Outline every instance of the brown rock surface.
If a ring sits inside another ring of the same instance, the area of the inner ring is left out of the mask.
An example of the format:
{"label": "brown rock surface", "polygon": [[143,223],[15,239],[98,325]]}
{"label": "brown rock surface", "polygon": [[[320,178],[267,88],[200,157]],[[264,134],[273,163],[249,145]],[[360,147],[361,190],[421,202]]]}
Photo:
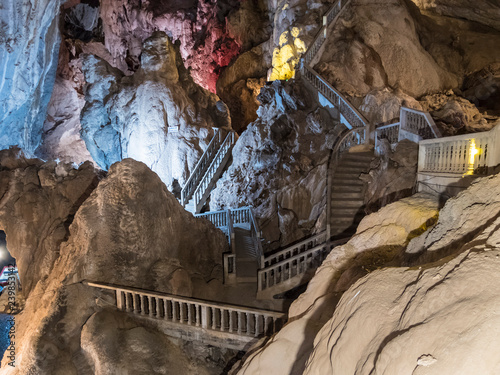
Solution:
{"label": "brown rock surface", "polygon": [[[158,345],[170,341],[164,336],[131,323],[115,310],[89,318],[98,311],[109,307],[112,301],[97,290],[84,285],[82,281],[89,280],[161,291],[201,295],[206,295],[207,283],[222,278],[221,255],[227,248],[227,242],[223,234],[210,223],[195,218],[184,210],[158,177],[142,163],[129,159],[112,166],[106,178],[100,181],[90,194],[88,185],[95,181],[96,175],[87,163],[78,170],[69,169],[65,166],[4,156],[2,160],[2,208],[0,222],[7,235],[12,254],[18,258],[21,277],[30,291],[23,313],[16,319],[16,367],[2,372],[10,374],[109,374],[113,372],[112,365],[121,362],[126,368],[149,369],[150,373],[163,373],[166,367],[179,368],[189,361],[187,354],[161,356],[154,365],[147,360],[158,355]],[[127,348],[118,345],[104,356],[96,356],[96,351],[121,340],[130,344]],[[199,361],[193,367],[193,371],[203,373],[220,373],[220,367],[201,366]],[[97,335],[93,333],[109,323],[107,334]],[[139,352],[145,355],[139,358],[131,355]],[[68,221],[69,212],[75,217]],[[179,344],[171,342],[168,347]],[[179,287],[182,278],[185,282]]]}

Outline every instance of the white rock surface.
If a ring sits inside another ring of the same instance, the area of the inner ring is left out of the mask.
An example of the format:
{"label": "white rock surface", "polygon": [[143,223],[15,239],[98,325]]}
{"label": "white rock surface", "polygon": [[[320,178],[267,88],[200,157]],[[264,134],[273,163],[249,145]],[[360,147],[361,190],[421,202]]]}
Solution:
{"label": "white rock surface", "polygon": [[0,149],[7,148],[12,145],[18,145],[30,156],[34,155],[35,150],[39,146],[48,103],[50,99],[58,60],[58,52],[60,41],[59,28],[59,12],[60,0],[22,0],[2,2],[0,9],[0,22],[1,26],[0,49]]}
{"label": "white rock surface", "polygon": [[[307,290],[291,306],[289,312],[289,323],[262,348],[252,353],[244,362],[238,374],[242,375],[272,373],[277,375],[284,374],[303,374],[308,357],[316,344],[315,338],[318,332],[331,317],[338,299],[338,292],[347,289],[362,273],[352,270],[360,266],[370,270],[391,261],[409,240],[412,232],[417,231],[437,215],[438,199],[426,194],[419,195],[401,200],[383,208],[378,212],[365,217],[361,222],[356,234],[347,244],[334,248],[308,285]],[[344,272],[349,274],[352,278],[343,280],[343,288],[339,289],[339,280]],[[322,360],[330,360],[323,355]],[[287,360],[278,360],[278,358],[287,358]],[[357,340],[354,335],[351,340]]]}
{"label": "white rock surface", "polygon": [[85,94],[86,103],[81,115],[82,135],[92,156],[101,168],[106,169],[113,163],[127,157],[142,161],[158,174],[172,191],[178,181],[182,186],[195,166],[214,133],[211,126],[230,127],[230,121],[227,107],[214,95],[194,84],[183,67],[172,44],[164,33],[158,32],[145,41],[141,69],[129,78],[125,76],[102,60],[93,56],[88,56],[83,59],[83,69],[87,83]]}

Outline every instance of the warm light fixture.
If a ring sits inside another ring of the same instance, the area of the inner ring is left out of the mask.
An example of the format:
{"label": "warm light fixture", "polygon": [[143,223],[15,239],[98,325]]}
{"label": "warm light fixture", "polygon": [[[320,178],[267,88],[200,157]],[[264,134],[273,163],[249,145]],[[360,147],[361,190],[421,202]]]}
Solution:
{"label": "warm light fixture", "polygon": [[475,157],[479,152],[480,151],[476,147],[475,139],[471,139],[469,142],[469,156],[468,167],[467,171],[464,175],[473,175],[474,171]]}

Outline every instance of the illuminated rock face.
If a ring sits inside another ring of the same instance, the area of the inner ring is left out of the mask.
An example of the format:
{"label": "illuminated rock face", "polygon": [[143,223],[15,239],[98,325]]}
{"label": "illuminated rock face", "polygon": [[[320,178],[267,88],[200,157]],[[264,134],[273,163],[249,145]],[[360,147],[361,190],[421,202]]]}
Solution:
{"label": "illuminated rock face", "polygon": [[[54,82],[60,38],[58,27],[58,14],[61,1],[57,0],[39,0],[33,1],[24,0],[3,2],[0,12],[0,24],[2,24],[2,41],[0,45],[0,148],[6,148],[12,145],[20,145],[29,155],[33,155],[40,143],[43,125]],[[5,35],[10,35],[9,39],[5,39]]]}
{"label": "illuminated rock face", "polygon": [[218,182],[211,196],[210,209],[230,208],[248,205],[253,206],[261,222],[264,236],[270,243],[271,248],[285,245],[325,228],[326,183],[327,163],[331,148],[335,139],[334,121],[325,110],[318,108],[317,105],[306,99],[305,88],[298,83],[276,81],[263,87],[258,98],[261,104],[257,112],[259,117],[242,133],[232,152],[233,162]]}
{"label": "illuminated rock face", "polygon": [[[12,151],[1,151],[0,155],[2,196],[1,200],[0,225],[6,232],[10,250],[17,259],[27,301],[23,313],[16,317],[16,366],[9,374],[87,374],[111,368],[137,369],[137,373],[163,374],[173,369],[187,368],[195,374],[221,374],[223,366],[213,361],[205,361],[209,353],[199,359],[201,351],[197,354],[155,330],[141,328],[122,313],[109,308],[108,299],[96,298],[97,291],[86,286],[80,281],[91,280],[199,297],[209,295],[209,291],[222,282],[221,259],[228,246],[224,234],[207,221],[195,218],[184,210],[158,177],[145,164],[129,159],[112,166],[106,178],[98,177],[89,162],[77,170],[67,165],[24,159]],[[116,349],[125,344],[126,348],[117,357]],[[183,285],[179,287],[179,274],[183,274]],[[155,368],[150,370],[151,360],[154,356]],[[159,352],[159,348],[168,348],[169,353]],[[1,368],[8,368],[6,357]]]}
{"label": "illuminated rock face", "polygon": [[[437,217],[439,201],[425,194],[419,194],[389,205],[363,219],[355,235],[347,244],[334,248],[310,282],[306,291],[290,307],[289,314],[291,321],[260,350],[255,351],[241,365],[238,374],[243,375],[270,373],[277,374],[387,374],[391,375],[415,373],[436,374],[474,373],[495,374],[500,370],[497,354],[499,318],[496,312],[500,305],[500,299],[495,287],[499,282],[500,251],[499,216],[500,176],[496,175],[478,181],[467,190],[449,200],[441,211],[436,225],[428,227]],[[411,255],[420,254],[420,258],[411,260],[411,268],[400,266],[407,263],[405,251]],[[275,361],[283,353],[291,357],[293,361]],[[344,292],[340,301],[338,292]],[[441,259],[435,263],[425,263]]]}
{"label": "illuminated rock face", "polygon": [[[214,2],[203,0],[199,1],[175,2],[163,4],[159,1],[148,2],[117,0],[101,0],[100,16],[102,20],[106,46],[121,69],[126,72],[139,64],[142,42],[156,30],[164,31],[174,40],[179,40],[182,57],[196,82],[206,89],[215,92],[216,81],[222,67],[227,66],[240,52],[242,46],[265,40],[265,36],[260,35],[265,19],[258,8],[250,3],[242,6],[237,2],[218,1]],[[247,26],[245,20],[251,22]]]}
{"label": "illuminated rock face", "polygon": [[145,162],[172,190],[176,179],[182,186],[213,135],[212,126],[231,126],[227,107],[214,95],[197,86],[188,75],[167,36],[163,33],[158,32],[145,41],[142,57],[142,68],[131,77],[127,77],[104,61],[93,56],[86,56],[83,61],[83,69],[87,83],[85,97],[86,103],[81,115],[82,135],[92,156],[102,169],[107,169],[115,162],[128,157]]}

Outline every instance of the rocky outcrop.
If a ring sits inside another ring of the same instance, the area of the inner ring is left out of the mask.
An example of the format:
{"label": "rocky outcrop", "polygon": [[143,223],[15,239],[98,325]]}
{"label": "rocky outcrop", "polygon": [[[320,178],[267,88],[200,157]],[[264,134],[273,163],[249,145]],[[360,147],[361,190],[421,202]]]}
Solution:
{"label": "rocky outcrop", "polygon": [[343,296],[332,317],[316,336],[313,350],[308,359],[304,374],[330,373],[335,374],[408,374],[412,373],[439,374],[470,373],[494,374],[500,370],[496,348],[500,344],[497,333],[500,321],[496,312],[500,303],[495,287],[499,283],[497,269],[500,265],[500,252],[496,246],[477,246],[445,264],[427,268],[417,269],[399,268],[376,271],[358,282]]}
{"label": "rocky outcrop", "polygon": [[[315,68],[321,74],[339,90],[353,97],[364,97],[372,91],[385,89],[396,90],[417,99],[424,95],[445,92],[450,89],[460,91],[470,73],[480,71],[500,61],[500,55],[496,52],[492,52],[493,44],[500,42],[500,33],[494,29],[477,23],[482,22],[487,24],[496,19],[499,9],[497,5],[485,4],[481,10],[459,1],[460,5],[446,5],[442,3],[416,0],[412,3],[400,0],[389,1],[383,4],[369,0],[357,0],[351,2],[346,8],[339,21],[330,28],[325,50]],[[479,92],[496,91],[497,83],[490,81],[487,88],[483,87]],[[467,93],[467,99],[476,102],[473,89]],[[489,14],[483,10],[489,8]],[[436,11],[425,11],[432,8]]]}
{"label": "rocky outcrop", "polygon": [[[440,212],[438,223],[428,228],[437,218],[438,198],[420,194],[389,205],[363,219],[354,237],[345,245],[334,248],[309,284],[307,290],[291,305],[289,323],[263,347],[250,354],[239,368],[239,374],[254,374],[272,372],[278,374],[316,374],[325,372],[335,374],[394,374],[417,373],[442,374],[479,371],[485,374],[495,374],[498,370],[498,356],[494,348],[497,341],[497,328],[500,324],[496,314],[500,301],[495,289],[499,275],[495,270],[499,265],[498,175],[478,180],[465,191],[448,201]],[[412,268],[400,266],[408,261],[408,254],[421,255],[412,259]],[[275,361],[285,352],[293,361]],[[334,293],[345,291],[341,298]]]}
{"label": "rocky outcrop", "polygon": [[134,71],[140,64],[141,44],[156,30],[164,31],[175,40],[180,40],[182,57],[197,83],[214,92],[217,78],[222,68],[226,66],[240,53],[242,46],[249,49],[267,39],[266,18],[260,4],[253,2],[216,1],[180,2],[165,4],[160,1],[140,2],[142,1],[105,0],[100,3],[100,16],[102,20],[106,47],[123,72]]}
{"label": "rocky outcrop", "polygon": [[497,222],[500,212],[500,191],[499,187],[500,175],[482,178],[474,181],[469,188],[455,197],[449,199],[440,212],[440,219],[434,228],[411,242],[406,250],[408,257],[412,264],[418,264],[428,261],[433,261],[461,250],[463,246],[474,238],[481,237],[481,233],[485,231],[487,227]]}
{"label": "rocky outcrop", "polygon": [[325,226],[326,182],[327,164],[331,148],[335,139],[334,122],[326,111],[306,100],[305,88],[296,82],[293,84],[276,81],[271,84],[264,86],[258,98],[261,104],[258,110],[258,119],[249,125],[239,138],[232,152],[233,160],[232,164],[219,181],[211,196],[210,209],[230,208],[251,205],[260,219],[263,237],[267,239],[271,248],[290,243],[314,231],[323,230]]}
{"label": "rocky outcrop", "polygon": [[215,96],[195,84],[190,77],[169,38],[163,32],[158,32],[146,40],[142,54],[142,68],[130,77],[125,76],[101,59],[90,55],[83,58],[83,69],[86,81],[85,97],[86,103],[81,114],[82,136],[91,155],[101,168],[107,169],[115,162],[128,157],[142,161],[158,174],[172,192],[179,183],[183,185],[213,135],[212,126],[223,127],[230,127],[230,120],[227,107]]}
{"label": "rocky outcrop", "polygon": [[[207,295],[208,283],[222,280],[221,256],[228,246],[224,235],[209,222],[195,218],[184,210],[158,177],[143,163],[128,159],[112,166],[107,176],[95,186],[95,174],[88,163],[75,170],[66,165],[17,158],[13,155],[2,155],[2,185],[0,222],[7,235],[10,250],[18,261],[21,276],[24,283],[23,293],[29,293],[23,313],[16,319],[16,367],[4,372],[11,374],[37,373],[42,374],[62,373],[67,374],[109,374],[113,364],[130,369],[148,369],[149,373],[163,373],[165,368],[179,368],[190,361],[193,371],[203,373],[221,373],[220,366],[203,363],[154,329],[142,328],[110,307],[109,298],[81,283],[84,279],[193,296]],[[159,346],[171,348],[171,354],[158,355]],[[155,356],[155,366],[149,368],[151,356]],[[141,359],[132,355],[138,352],[145,354]],[[125,342],[131,345],[120,346]]]}
{"label": "rocky outcrop", "polygon": [[403,140],[396,145],[395,151],[392,151],[387,141],[383,142],[379,146],[381,155],[372,162],[372,167],[368,173],[361,176],[360,178],[368,183],[365,195],[366,212],[375,212],[380,208],[388,204],[413,194],[417,179],[418,151],[418,144],[407,140]]}
{"label": "rocky outcrop", "polygon": [[84,163],[77,169],[73,169],[71,164],[58,164],[54,162],[44,163],[37,159],[26,159],[18,149],[0,151],[0,164],[2,168],[0,175],[1,196],[0,205],[0,226],[6,233],[10,253],[16,260],[18,267],[22,270],[20,274],[24,291],[27,295],[35,286],[38,281],[46,279],[50,273],[59,255],[59,249],[62,243],[68,239],[69,233],[69,227],[79,206],[90,194],[97,185],[99,177],[90,163]]}
{"label": "rocky outcrop", "polygon": [[[317,334],[331,318],[341,292],[348,289],[354,281],[381,266],[397,261],[398,255],[411,238],[425,230],[426,225],[431,224],[437,215],[438,200],[430,195],[422,194],[404,199],[383,208],[377,213],[369,215],[362,220],[354,237],[346,244],[333,249],[308,285],[307,289],[291,306],[289,312],[289,323],[261,349],[255,351],[244,361],[238,374],[259,374],[271,372],[275,374],[302,374],[306,367],[306,363],[317,343]],[[277,361],[281,353],[285,353],[293,360]]]}
{"label": "rocky outcrop", "polygon": [[60,41],[58,19],[59,7],[62,1],[40,0],[33,1],[23,0],[3,4],[0,13],[1,34],[0,39],[0,96],[1,100],[0,111],[0,150],[16,145],[22,148],[28,155],[32,156],[41,141],[42,130],[48,104],[54,82],[58,59],[58,52]]}

